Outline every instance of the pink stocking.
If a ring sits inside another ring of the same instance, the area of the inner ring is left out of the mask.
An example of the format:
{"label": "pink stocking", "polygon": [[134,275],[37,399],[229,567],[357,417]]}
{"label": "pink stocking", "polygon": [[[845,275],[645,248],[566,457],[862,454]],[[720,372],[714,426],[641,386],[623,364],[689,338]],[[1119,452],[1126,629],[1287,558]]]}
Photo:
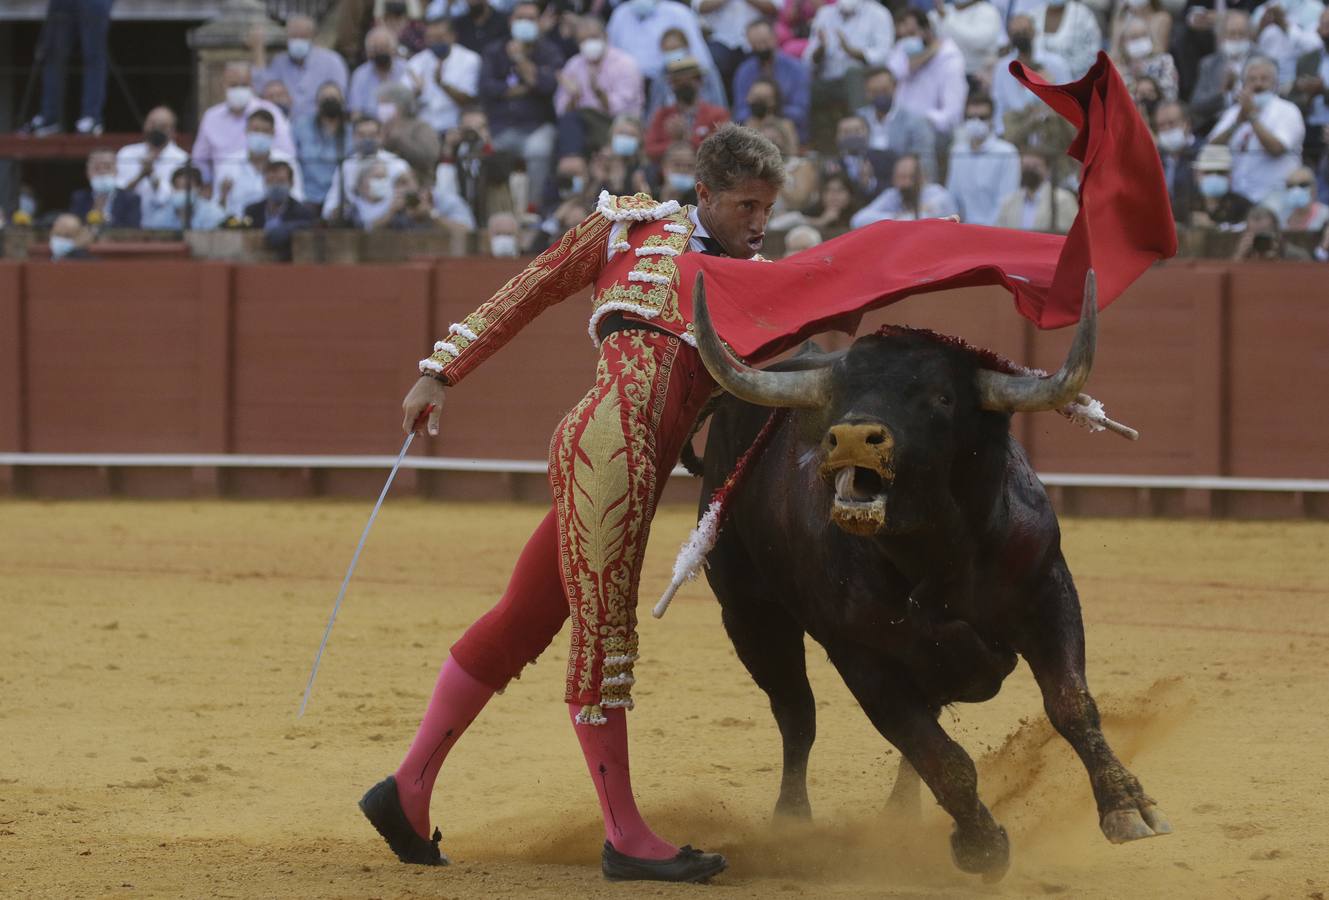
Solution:
{"label": "pink stocking", "polygon": [[441,766],[448,753],[495,692],[492,688],[475,679],[450,656],[444,662],[423,720],[405,758],[395,774],[396,785],[403,810],[417,833],[427,840],[430,834],[429,804],[435,781]]}
{"label": "pink stocking", "polygon": [[659,837],[646,825],[637,808],[630,783],[626,710],[617,708],[603,710],[607,723],[603,725],[582,725],[575,722],[581,703],[569,704],[569,712],[601,804],[606,838],[616,850],[629,856],[650,859],[670,859],[678,853],[678,848]]}

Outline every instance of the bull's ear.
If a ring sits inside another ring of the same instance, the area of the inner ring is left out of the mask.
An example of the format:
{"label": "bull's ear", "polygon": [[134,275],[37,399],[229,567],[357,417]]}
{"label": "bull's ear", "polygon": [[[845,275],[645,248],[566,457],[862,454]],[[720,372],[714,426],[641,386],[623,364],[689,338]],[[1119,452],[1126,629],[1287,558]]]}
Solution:
{"label": "bull's ear", "polygon": [[1096,275],[1091,268],[1086,275],[1081,315],[1067,358],[1059,371],[1045,378],[1034,376],[1015,376],[990,370],[980,370],[977,376],[981,405],[984,409],[1009,412],[1056,410],[1074,401],[1087,380],[1092,369],[1096,345],[1097,301]]}
{"label": "bull's ear", "polygon": [[698,350],[706,367],[719,386],[740,399],[762,406],[810,408],[820,407],[829,401],[831,394],[830,370],[824,367],[810,370],[780,372],[759,370],[749,367],[734,355],[715,332],[708,310],[703,272],[699,271],[694,284],[693,308]]}

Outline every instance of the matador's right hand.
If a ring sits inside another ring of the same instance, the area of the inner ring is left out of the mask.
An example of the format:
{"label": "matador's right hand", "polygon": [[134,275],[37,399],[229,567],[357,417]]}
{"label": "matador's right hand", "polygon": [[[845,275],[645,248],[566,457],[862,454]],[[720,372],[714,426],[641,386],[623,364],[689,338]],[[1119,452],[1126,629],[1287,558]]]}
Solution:
{"label": "matador's right hand", "polygon": [[[403,425],[403,433],[418,432],[422,426],[427,424],[428,433],[432,436],[437,436],[445,394],[445,385],[438,379],[425,375],[418,380],[405,397],[402,404],[404,414]],[[428,410],[427,421],[423,415]]]}

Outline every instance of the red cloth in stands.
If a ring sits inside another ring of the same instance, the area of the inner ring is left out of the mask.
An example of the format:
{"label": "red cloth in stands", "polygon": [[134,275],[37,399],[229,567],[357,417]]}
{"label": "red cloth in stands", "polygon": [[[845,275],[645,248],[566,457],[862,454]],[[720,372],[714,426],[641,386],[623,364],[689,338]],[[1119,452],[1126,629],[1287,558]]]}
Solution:
{"label": "red cloth in stands", "polygon": [[1078,322],[1086,271],[1096,270],[1100,310],[1117,297],[1151,264],[1176,254],[1176,235],[1159,155],[1119,74],[1101,51],[1097,62],[1080,82],[1051,86],[1012,62],[1011,73],[1080,130],[1068,153],[1082,163],[1079,213],[1066,237],[934,220],[875,223],[773,264],[688,253],[679,258],[681,310],[691,320],[691,293],[696,271],[705,272],[708,304],[717,331],[741,356],[753,360],[769,357],[820,331],[837,330],[853,334],[863,313],[915,294],[975,285],[1001,285],[1011,291],[1018,311],[1041,328],[1058,328]]}

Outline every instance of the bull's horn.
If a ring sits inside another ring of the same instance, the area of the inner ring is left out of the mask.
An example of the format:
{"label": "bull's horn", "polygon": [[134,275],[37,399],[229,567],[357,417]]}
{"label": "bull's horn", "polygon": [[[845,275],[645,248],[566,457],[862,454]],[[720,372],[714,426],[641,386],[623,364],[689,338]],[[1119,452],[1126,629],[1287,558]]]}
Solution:
{"label": "bull's horn", "polygon": [[703,273],[698,272],[693,291],[694,320],[699,352],[706,367],[720,387],[742,400],[762,406],[814,408],[824,405],[830,397],[830,373],[828,369],[782,372],[764,371],[747,366],[726,347],[715,332],[706,303]]}
{"label": "bull's horn", "polygon": [[1010,375],[990,370],[980,370],[977,377],[981,406],[988,410],[1008,412],[1054,410],[1074,401],[1087,380],[1093,365],[1096,337],[1097,294],[1095,274],[1091,268],[1086,277],[1081,315],[1067,359],[1059,371],[1047,377]]}

